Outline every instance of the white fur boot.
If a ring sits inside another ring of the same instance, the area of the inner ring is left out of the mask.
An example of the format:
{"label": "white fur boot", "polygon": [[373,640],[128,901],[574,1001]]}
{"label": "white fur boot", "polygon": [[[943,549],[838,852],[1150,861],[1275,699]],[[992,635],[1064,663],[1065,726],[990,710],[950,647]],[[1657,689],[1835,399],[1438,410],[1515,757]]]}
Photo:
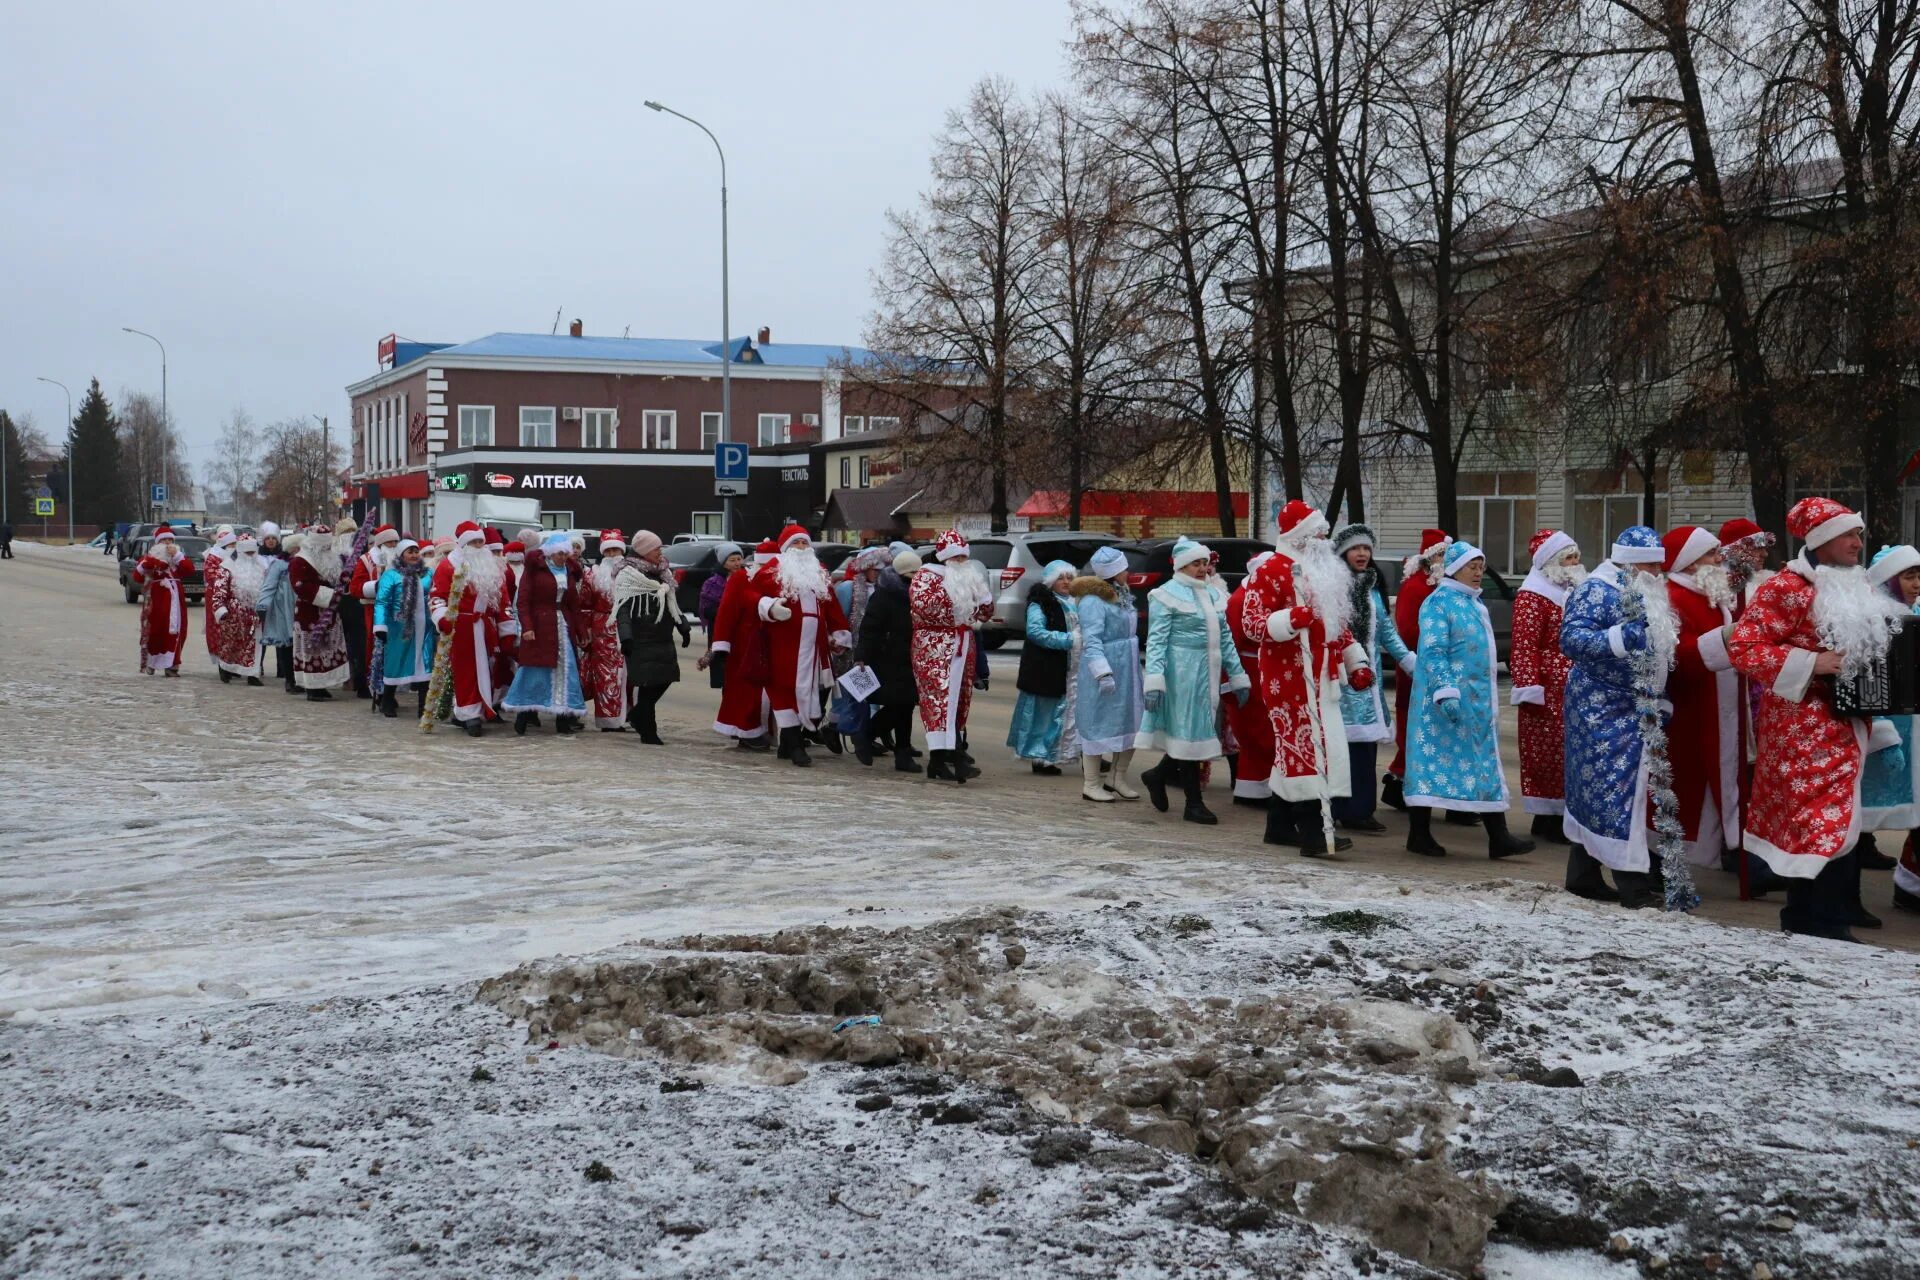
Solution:
{"label": "white fur boot", "polygon": [[1082,757],[1083,773],[1083,797],[1088,800],[1099,802],[1113,802],[1114,796],[1103,787],[1100,778],[1101,756],[1088,754]]}
{"label": "white fur boot", "polygon": [[1136,800],[1140,798],[1141,792],[1131,786],[1127,777],[1134,754],[1133,749],[1114,754],[1107,787],[1121,799]]}

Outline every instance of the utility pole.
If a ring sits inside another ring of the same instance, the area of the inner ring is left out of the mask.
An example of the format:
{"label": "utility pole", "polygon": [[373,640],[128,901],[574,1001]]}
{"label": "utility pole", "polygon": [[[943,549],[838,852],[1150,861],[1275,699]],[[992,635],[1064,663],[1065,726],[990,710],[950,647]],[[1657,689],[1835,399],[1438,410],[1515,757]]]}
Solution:
{"label": "utility pole", "polygon": [[[67,434],[67,451],[68,455],[67,482],[68,540],[70,546],[74,540],[73,483],[74,465],[71,396],[70,390],[64,383],[45,377],[37,377],[36,380],[60,387],[66,396],[68,429]],[[0,485],[4,485],[4,480],[0,478]]]}
{"label": "utility pole", "polygon": [[[145,337],[156,343],[161,355],[162,393],[160,483],[164,486],[169,502],[173,496],[168,473],[170,460],[169,419],[167,391],[167,360],[165,346],[156,336],[141,330],[123,326],[123,331]],[[160,515],[164,519],[164,503]]]}

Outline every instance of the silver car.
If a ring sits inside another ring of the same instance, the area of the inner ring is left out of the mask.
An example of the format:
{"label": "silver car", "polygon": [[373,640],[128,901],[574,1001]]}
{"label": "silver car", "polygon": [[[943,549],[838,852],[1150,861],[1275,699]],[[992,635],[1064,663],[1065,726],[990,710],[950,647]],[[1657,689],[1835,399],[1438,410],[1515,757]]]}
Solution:
{"label": "silver car", "polygon": [[999,534],[970,540],[971,554],[986,571],[995,594],[994,621],[980,630],[982,645],[991,651],[1024,634],[1027,598],[1046,563],[1062,559],[1082,570],[1093,553],[1101,546],[1120,541],[1111,535],[1081,531],[1056,530],[1040,532]]}

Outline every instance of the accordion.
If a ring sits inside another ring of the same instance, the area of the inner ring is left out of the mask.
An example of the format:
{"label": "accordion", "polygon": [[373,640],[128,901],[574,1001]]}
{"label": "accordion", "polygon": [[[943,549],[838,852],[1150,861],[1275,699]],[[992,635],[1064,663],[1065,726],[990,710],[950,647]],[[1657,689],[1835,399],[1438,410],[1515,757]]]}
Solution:
{"label": "accordion", "polygon": [[1920,626],[1910,623],[1892,637],[1886,654],[1850,677],[1844,674],[1835,676],[1834,707],[1836,713],[1844,716],[1901,715],[1920,714]]}

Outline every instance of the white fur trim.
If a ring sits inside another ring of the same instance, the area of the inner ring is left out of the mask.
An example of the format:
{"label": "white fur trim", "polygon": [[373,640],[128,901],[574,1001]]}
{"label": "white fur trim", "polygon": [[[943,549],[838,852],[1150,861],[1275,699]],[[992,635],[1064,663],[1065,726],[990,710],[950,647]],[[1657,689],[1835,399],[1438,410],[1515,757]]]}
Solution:
{"label": "white fur trim", "polygon": [[1251,799],[1269,799],[1273,793],[1268,780],[1247,778],[1236,779],[1232,791],[1233,797]]}
{"label": "white fur trim", "polygon": [[1698,647],[1703,663],[1709,671],[1717,673],[1732,670],[1732,663],[1726,645],[1725,626],[1713,628],[1699,637]]}
{"label": "white fur trim", "polygon": [[1331,532],[1330,526],[1321,511],[1313,510],[1291,529],[1278,533],[1277,544],[1282,547],[1302,545],[1311,538]]}
{"label": "white fur trim", "polygon": [[314,603],[315,608],[326,609],[334,599],[336,594],[334,589],[323,585],[315,589]]}
{"label": "white fur trim", "polygon": [[1804,546],[1809,550],[1815,549],[1850,531],[1864,530],[1864,519],[1856,513],[1848,512],[1825,521],[1811,529],[1804,540]]}
{"label": "white fur trim", "polygon": [[1464,800],[1445,797],[1418,795],[1405,795],[1405,803],[1410,807],[1421,807],[1444,811],[1474,813],[1507,812],[1511,806],[1507,800]]}
{"label": "white fur trim", "polygon": [[1368,654],[1366,649],[1356,641],[1350,644],[1342,651],[1341,658],[1346,672],[1350,674],[1366,666],[1368,662]]}
{"label": "white fur trim", "polygon": [[970,547],[968,543],[961,542],[936,551],[935,559],[943,563],[954,558],[970,556]]}
{"label": "white fur trim", "polygon": [[1564,531],[1556,531],[1543,542],[1538,550],[1533,553],[1530,563],[1533,569],[1538,570],[1549,564],[1561,553],[1576,546],[1575,540]]}
{"label": "white fur trim", "polygon": [[1277,643],[1283,643],[1292,639],[1297,633],[1290,620],[1290,609],[1283,608],[1275,611],[1268,616],[1267,631],[1270,638]]}
{"label": "white fur trim", "polygon": [[1523,812],[1540,816],[1559,816],[1565,813],[1565,799],[1543,797],[1523,796]]}
{"label": "white fur trim", "polygon": [[1889,719],[1877,716],[1872,722],[1866,751],[1870,754],[1900,745],[1900,738],[1897,730]]}
{"label": "white fur trim", "polygon": [[1143,693],[1154,692],[1165,693],[1167,689],[1167,681],[1164,674],[1149,674],[1144,677],[1143,686]]}
{"label": "white fur trim", "polygon": [[1906,570],[1920,567],[1920,551],[1909,545],[1902,545],[1894,548],[1877,562],[1869,567],[1869,576],[1876,585],[1883,585]]}
{"label": "white fur trim", "polygon": [[1532,705],[1545,706],[1545,686],[1533,685],[1531,686],[1514,686],[1510,694],[1510,701],[1512,706]]}
{"label": "white fur trim", "polygon": [[1414,674],[1418,664],[1418,656],[1416,652],[1409,650],[1403,658],[1398,662],[1398,669],[1404,674],[1410,676]]}
{"label": "white fur trim", "polygon": [[362,598],[366,600],[374,600],[376,593],[377,583],[377,579],[370,579],[363,584],[361,591]]}
{"label": "white fur trim", "polygon": [[1669,572],[1676,573],[1683,572],[1702,556],[1717,549],[1719,545],[1717,537],[1705,529],[1696,527],[1684,544]]}
{"label": "white fur trim", "polygon": [[1431,697],[1431,702],[1435,704],[1450,700],[1456,700],[1461,696],[1458,687],[1447,686],[1435,690]]}
{"label": "white fur trim", "polygon": [[1812,650],[1790,648],[1770,691],[1789,702],[1799,703],[1805,696],[1813,676],[1816,653]]}
{"label": "white fur trim", "polygon": [[456,541],[461,545],[475,545],[484,543],[485,537],[483,532],[475,530],[461,535]]}
{"label": "white fur trim", "polygon": [[1606,634],[1610,650],[1616,658],[1625,659],[1629,656],[1624,641],[1623,624],[1615,624],[1607,629]]}
{"label": "white fur trim", "polygon": [[1172,556],[1172,567],[1176,572],[1189,564],[1210,558],[1210,550],[1202,544],[1194,543],[1189,547],[1183,548],[1176,554]]}
{"label": "white fur trim", "polygon": [[1610,549],[1608,558],[1618,565],[1645,564],[1664,565],[1665,549],[1657,544],[1651,547],[1629,546],[1615,542]]}
{"label": "white fur trim", "polygon": [[1243,670],[1231,676],[1227,683],[1227,687],[1231,690],[1251,689],[1251,679]]}

